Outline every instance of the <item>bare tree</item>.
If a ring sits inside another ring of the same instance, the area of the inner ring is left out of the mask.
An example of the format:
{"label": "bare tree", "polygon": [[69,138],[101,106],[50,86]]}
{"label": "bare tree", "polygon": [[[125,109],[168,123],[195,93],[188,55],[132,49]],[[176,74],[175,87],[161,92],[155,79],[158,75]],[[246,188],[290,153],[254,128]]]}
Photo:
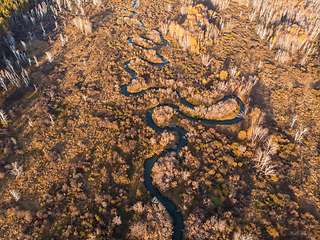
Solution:
{"label": "bare tree", "polygon": [[102,6],[101,5],[101,0],[93,0],[93,4],[98,7]]}
{"label": "bare tree", "polygon": [[4,121],[7,125],[8,124],[8,120],[7,117],[2,109],[0,109],[0,120]]}
{"label": "bare tree", "polygon": [[290,127],[292,128],[293,127],[295,123],[298,119],[297,115],[295,115],[292,120],[291,123]]}
{"label": "bare tree", "polygon": [[201,56],[201,60],[202,64],[206,66],[206,67],[209,66],[212,60],[213,59],[211,59],[209,54],[202,54]]}
{"label": "bare tree", "polygon": [[36,57],[37,56],[33,56],[35,62],[37,67],[39,67],[39,64]]}
{"label": "bare tree", "polygon": [[13,190],[11,190],[9,191],[12,196],[13,196],[16,201],[19,201],[20,199],[20,195],[18,194],[19,193]]}
{"label": "bare tree", "polygon": [[22,70],[21,75],[25,83],[25,86],[28,87],[30,78],[29,77],[28,73],[23,67]]}
{"label": "bare tree", "polygon": [[265,153],[268,155],[273,155],[277,152],[278,148],[278,144],[275,142],[273,137],[272,136],[268,138],[265,145]]}
{"label": "bare tree", "polygon": [[222,10],[228,7],[230,2],[230,0],[211,0],[212,4],[219,9]]}
{"label": "bare tree", "polygon": [[303,128],[305,129],[300,128],[300,130],[296,130],[295,135],[295,141],[296,141],[301,143],[303,139],[303,135],[308,131],[308,128]]}
{"label": "bare tree", "polygon": [[31,128],[33,125],[32,121],[29,117],[28,119],[28,124]]}
{"label": "bare tree", "polygon": [[52,63],[53,62],[53,58],[51,53],[49,52],[45,52],[45,53],[47,56],[49,63]]}
{"label": "bare tree", "polygon": [[0,83],[3,88],[7,91],[8,90],[5,83],[5,78],[3,74],[3,70],[1,70],[0,75]]}
{"label": "bare tree", "polygon": [[244,234],[240,236],[240,240],[251,240],[254,238],[249,234]]}
{"label": "bare tree", "polygon": [[119,216],[115,216],[114,220],[113,218],[113,223],[116,225],[121,225],[122,223],[121,217]]}
{"label": "bare tree", "polygon": [[163,35],[166,35],[168,32],[169,27],[169,23],[165,23],[163,22],[160,27],[160,30]]}
{"label": "bare tree", "polygon": [[51,125],[54,126],[54,122],[52,117],[50,113],[49,115],[50,121],[51,121]]}
{"label": "bare tree", "polygon": [[21,40],[21,43],[23,47],[24,51],[27,51],[27,47],[25,42]]}
{"label": "bare tree", "polygon": [[19,178],[21,175],[23,171],[22,168],[22,166],[19,167],[15,161],[14,163],[12,163],[13,170],[12,168],[11,173],[11,174],[16,176],[16,178]]}
{"label": "bare tree", "polygon": [[263,152],[261,148],[258,148],[255,155],[253,160],[256,162],[256,163],[255,167],[257,168],[261,171],[266,175],[275,175],[275,172],[274,167],[271,162],[271,157],[266,152]]}
{"label": "bare tree", "polygon": [[243,119],[245,119],[247,114],[247,110],[248,111],[246,107],[243,111],[242,109],[237,116]]}
{"label": "bare tree", "polygon": [[183,15],[187,15],[188,13],[188,8],[186,6],[182,6],[180,10],[182,16]]}
{"label": "bare tree", "polygon": [[266,138],[266,137],[268,133],[268,129],[257,125],[254,125],[252,129],[251,134],[249,134],[249,138],[253,141],[252,142],[256,141],[260,141]]}

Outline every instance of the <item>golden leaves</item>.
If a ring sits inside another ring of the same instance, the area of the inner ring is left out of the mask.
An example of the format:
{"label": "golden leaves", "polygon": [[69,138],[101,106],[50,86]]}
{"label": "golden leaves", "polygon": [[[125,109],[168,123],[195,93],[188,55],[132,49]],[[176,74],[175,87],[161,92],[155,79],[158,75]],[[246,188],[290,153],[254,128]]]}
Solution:
{"label": "golden leaves", "polygon": [[226,80],[228,75],[228,72],[226,71],[221,71],[220,74],[220,76],[219,76],[221,80]]}

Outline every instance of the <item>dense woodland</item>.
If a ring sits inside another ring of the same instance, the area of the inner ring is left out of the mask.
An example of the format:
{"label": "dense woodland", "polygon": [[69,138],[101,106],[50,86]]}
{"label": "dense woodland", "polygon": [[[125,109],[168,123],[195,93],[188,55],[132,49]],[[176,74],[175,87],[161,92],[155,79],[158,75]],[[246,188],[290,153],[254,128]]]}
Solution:
{"label": "dense woodland", "polygon": [[[106,0],[34,2],[19,1],[14,3],[0,1],[0,23],[2,27],[0,81],[0,239],[171,239],[174,232],[173,220],[170,214],[157,198],[151,197],[144,184],[144,161],[152,156],[163,153],[154,165],[151,172],[153,183],[163,196],[171,200],[182,214],[184,222],[183,239],[320,239],[320,125],[319,3],[315,0],[290,1],[280,0],[252,0],[170,1],[140,0],[134,14],[126,10],[135,3],[131,0]],[[226,120],[238,117],[243,121],[230,125],[204,123],[200,120]],[[186,131],[186,144],[180,149],[176,149],[181,136],[173,127],[180,127]],[[149,126],[146,119],[152,109],[152,121],[160,128],[167,128],[159,133]],[[246,106],[242,111],[234,98],[220,102],[226,96],[238,96]],[[146,92],[133,96],[125,96],[120,89],[127,84],[129,93]],[[126,69],[126,65],[138,75],[135,80]],[[161,67],[155,65],[162,62],[160,55],[169,62]],[[191,108],[181,102],[181,98],[196,107]],[[161,35],[169,44],[162,44]]]}

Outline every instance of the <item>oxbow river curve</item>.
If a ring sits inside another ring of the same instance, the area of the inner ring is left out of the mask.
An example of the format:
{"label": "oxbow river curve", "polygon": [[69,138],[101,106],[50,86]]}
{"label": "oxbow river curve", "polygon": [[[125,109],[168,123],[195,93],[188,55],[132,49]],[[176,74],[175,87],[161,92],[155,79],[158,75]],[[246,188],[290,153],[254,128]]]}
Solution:
{"label": "oxbow river curve", "polygon": [[[152,197],[156,197],[163,205],[173,218],[174,231],[172,239],[174,240],[178,240],[182,238],[182,234],[184,223],[182,215],[173,202],[163,196],[156,187],[152,185],[153,180],[151,176],[152,168],[159,157],[163,157],[165,153],[164,151],[145,160],[144,165],[144,180],[146,188]],[[179,141],[177,147],[174,149],[167,150],[167,152],[174,151],[178,152],[182,147],[186,145],[186,132],[183,128],[175,126],[176,127],[171,127],[159,128],[154,122],[152,118],[153,108],[147,114],[147,124],[158,133],[162,133],[163,131],[178,132],[179,134]],[[220,121],[219,120],[197,119],[186,115],[179,111],[179,107],[172,105],[168,105],[177,111],[183,118],[202,124],[209,124],[213,125],[220,124],[228,125],[240,122],[243,118],[237,117],[232,119]],[[135,58],[125,63],[125,70],[132,75],[132,79],[128,84],[121,87],[121,93],[128,97],[140,96],[151,90],[156,90],[160,88],[151,88],[135,93],[130,93],[126,90],[133,80],[137,78],[137,73],[129,68],[129,63],[135,60]],[[225,96],[221,101],[225,101],[228,99],[232,98],[236,100],[240,107],[240,111],[244,111],[245,107],[241,99],[236,96]],[[157,54],[157,55],[162,61],[162,63],[154,63],[147,61],[150,65],[157,67],[162,67],[169,63],[165,58]],[[190,108],[194,108],[194,106],[188,102],[177,91],[177,94],[180,98],[182,104]],[[159,33],[162,43],[156,45],[160,47],[169,45],[168,41],[165,40],[160,32]],[[132,17],[137,15],[137,13],[129,9],[125,10],[132,13]],[[138,0],[136,0],[133,6],[135,9],[138,5]],[[132,37],[127,40],[132,44]],[[146,28],[140,20],[141,27]],[[165,106],[163,105],[159,105],[156,107]]]}

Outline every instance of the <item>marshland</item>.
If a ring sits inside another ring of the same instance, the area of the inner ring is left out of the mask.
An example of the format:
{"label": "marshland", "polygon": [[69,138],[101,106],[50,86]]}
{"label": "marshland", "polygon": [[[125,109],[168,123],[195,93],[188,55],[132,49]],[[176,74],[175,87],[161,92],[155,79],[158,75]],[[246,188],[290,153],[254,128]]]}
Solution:
{"label": "marshland", "polygon": [[320,166],[320,127],[319,35],[320,31],[320,3],[315,0],[162,0],[75,0],[15,1],[5,0],[0,3],[0,121],[0,239],[7,239],[283,239],[318,239],[320,235]]}

